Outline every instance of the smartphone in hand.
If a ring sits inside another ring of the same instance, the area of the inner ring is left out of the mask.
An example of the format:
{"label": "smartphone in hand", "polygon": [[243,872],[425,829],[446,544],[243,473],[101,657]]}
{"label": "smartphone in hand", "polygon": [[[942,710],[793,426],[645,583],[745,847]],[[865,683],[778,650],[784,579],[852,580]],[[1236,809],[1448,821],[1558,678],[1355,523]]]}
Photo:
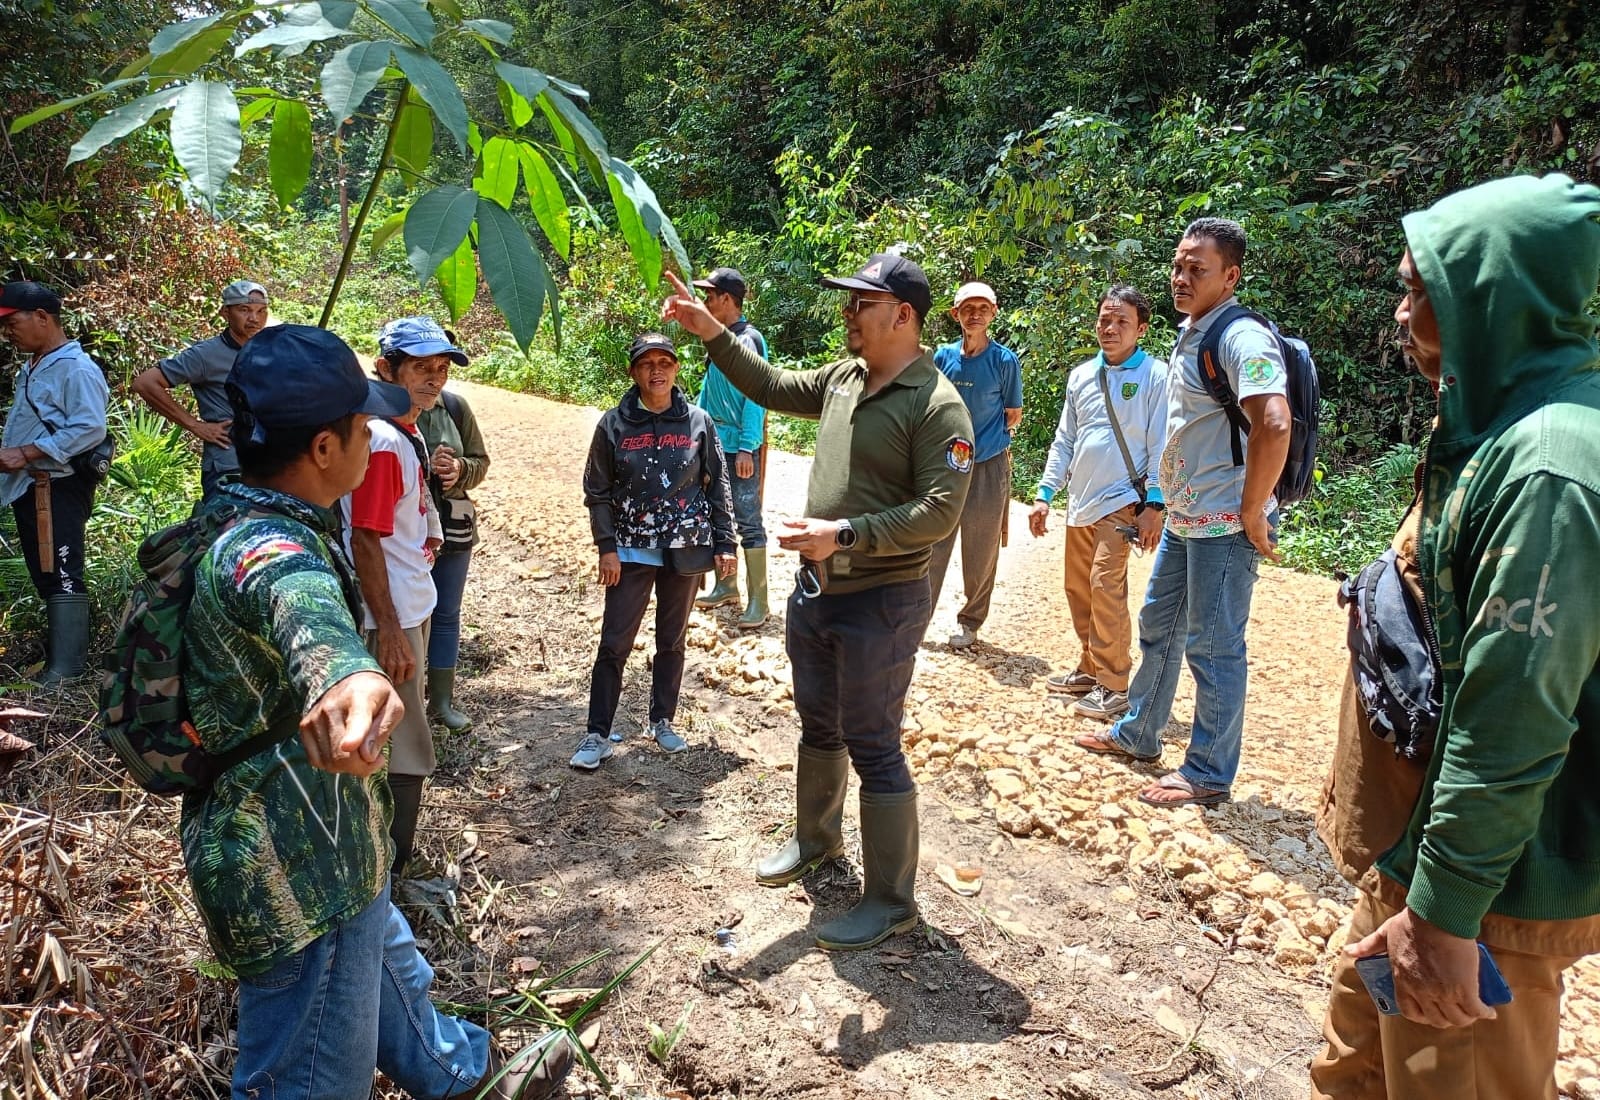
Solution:
{"label": "smartphone in hand", "polygon": [[[1388,954],[1380,954],[1355,959],[1355,967],[1381,1015],[1400,1015],[1396,997],[1392,967]],[[1484,1004],[1492,1007],[1512,1002],[1512,994],[1487,947],[1479,942],[1478,949],[1480,958],[1478,994]]]}

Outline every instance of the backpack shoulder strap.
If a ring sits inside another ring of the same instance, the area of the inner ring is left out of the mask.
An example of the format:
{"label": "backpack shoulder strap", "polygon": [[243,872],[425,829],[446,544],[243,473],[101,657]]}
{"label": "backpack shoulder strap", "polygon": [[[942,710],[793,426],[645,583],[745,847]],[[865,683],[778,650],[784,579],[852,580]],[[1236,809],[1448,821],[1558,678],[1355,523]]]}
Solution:
{"label": "backpack shoulder strap", "polygon": [[1242,436],[1248,436],[1250,429],[1249,420],[1244,414],[1221,361],[1220,352],[1221,341],[1228,328],[1236,321],[1247,318],[1266,324],[1265,318],[1239,304],[1227,308],[1210,324],[1197,352],[1197,362],[1201,379],[1211,397],[1221,405],[1232,427],[1231,442],[1233,465],[1243,466]]}
{"label": "backpack shoulder strap", "polygon": [[456,394],[446,389],[441,391],[440,395],[441,401],[460,434],[465,437],[466,432],[463,421],[463,404],[461,398]]}

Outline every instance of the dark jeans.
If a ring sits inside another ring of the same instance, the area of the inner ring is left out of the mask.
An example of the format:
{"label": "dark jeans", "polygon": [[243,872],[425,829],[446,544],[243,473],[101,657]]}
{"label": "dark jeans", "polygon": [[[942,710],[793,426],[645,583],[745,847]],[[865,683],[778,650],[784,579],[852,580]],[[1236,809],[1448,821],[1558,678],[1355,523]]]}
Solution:
{"label": "dark jeans", "polygon": [[735,523],[742,548],[748,550],[764,548],[768,543],[762,517],[761,471],[761,456],[758,451],[753,457],[754,469],[751,478],[740,478],[734,472],[734,461],[730,458],[727,465]]}
{"label": "dark jeans", "polygon": [[675,718],[683,673],[687,622],[702,581],[702,575],[682,575],[664,567],[623,562],[620,581],[606,590],[600,642],[591,680],[587,730],[603,737],[609,735],[621,693],[624,668],[653,591],[656,597],[655,644],[649,721]]}
{"label": "dark jeans", "polygon": [[53,479],[51,483],[51,502],[54,573],[46,574],[40,570],[38,529],[36,518],[36,489],[32,486],[12,504],[19,539],[26,564],[36,590],[44,598],[62,594],[87,593],[85,578],[85,527],[92,509],[94,488],[83,476],[72,475]]}
{"label": "dark jeans", "polygon": [[802,726],[802,743],[820,750],[847,748],[864,791],[879,794],[903,793],[915,789],[900,742],[905,700],[914,669],[915,657],[932,611],[928,580],[922,578],[845,594],[805,598],[797,588],[789,600],[786,642],[792,668],[794,701]]}
{"label": "dark jeans", "polygon": [[472,551],[468,548],[460,551],[441,552],[437,556],[431,572],[437,595],[437,602],[432,616],[427,655],[428,669],[451,669],[457,665],[459,654],[461,608]]}

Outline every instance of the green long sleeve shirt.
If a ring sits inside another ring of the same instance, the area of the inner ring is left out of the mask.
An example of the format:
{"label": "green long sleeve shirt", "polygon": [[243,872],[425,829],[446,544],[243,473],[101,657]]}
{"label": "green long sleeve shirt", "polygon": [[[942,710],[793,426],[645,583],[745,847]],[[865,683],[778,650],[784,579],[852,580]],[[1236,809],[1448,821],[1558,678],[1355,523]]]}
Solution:
{"label": "green long sleeve shirt", "polygon": [[[185,796],[180,825],[185,859],[198,905],[218,960],[240,975],[257,974],[365,908],[384,889],[392,856],[388,833],[390,802],[383,772],[364,779],[313,768],[298,737],[291,737],[228,770],[205,792]],[[281,493],[234,484],[225,493],[279,514],[244,520],[224,533],[197,567],[185,638],[185,690],[206,750],[221,753],[287,719],[298,719],[334,684],[360,671],[379,671],[356,628],[352,606],[360,601],[351,566],[341,559],[337,514]]]}
{"label": "green long sleeve shirt", "polygon": [[807,516],[822,519],[847,519],[859,536],[852,551],[838,551],[825,562],[827,591],[842,594],[926,576],[932,546],[956,527],[966,498],[973,459],[973,430],[969,414],[957,391],[925,352],[876,393],[866,395],[867,371],[860,359],[847,358],[814,370],[786,371],[773,367],[725,331],[707,342],[707,349],[729,380],[746,395],[768,410],[818,420],[817,442],[807,493]]}

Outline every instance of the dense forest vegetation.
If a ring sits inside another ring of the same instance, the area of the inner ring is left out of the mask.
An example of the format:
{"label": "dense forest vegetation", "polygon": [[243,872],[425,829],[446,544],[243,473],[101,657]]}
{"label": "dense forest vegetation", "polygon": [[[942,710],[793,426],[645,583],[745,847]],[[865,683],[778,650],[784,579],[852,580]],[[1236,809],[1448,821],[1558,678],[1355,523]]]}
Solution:
{"label": "dense forest vegetation", "polygon": [[[923,262],[945,304],[960,280],[981,276],[1000,290],[999,338],[1023,354],[1028,412],[1018,443],[1017,485],[1031,486],[1056,421],[1064,369],[1092,352],[1089,323],[1098,294],[1113,279],[1141,286],[1160,307],[1150,346],[1164,351],[1174,322],[1164,271],[1181,226],[1202,212],[1240,219],[1252,238],[1242,296],[1311,342],[1325,382],[1324,489],[1290,519],[1287,542],[1301,566],[1350,566],[1373,538],[1385,538],[1430,409],[1392,342],[1399,216],[1455,188],[1519,170],[1600,175],[1600,11],[1580,0],[1454,0],[1444,3],[1312,0],[844,0],[743,5],[726,0],[540,0],[504,9],[468,0],[465,11],[511,24],[503,56],[586,87],[589,113],[611,146],[650,182],[696,265],[737,264],[753,281],[751,313],[783,361],[817,362],[838,348],[836,301],[815,280],[890,245]],[[208,326],[218,285],[244,270],[273,280],[279,315],[314,321],[326,293],[352,203],[380,153],[384,131],[375,94],[337,133],[326,115],[315,118],[310,185],[288,210],[273,197],[266,131],[246,126],[242,159],[213,216],[181,179],[164,131],[154,126],[68,169],[65,151],[116,99],[76,108],[7,138],[0,164],[0,238],[11,277],[37,277],[72,289],[73,322],[117,381]],[[618,350],[653,317],[660,288],[645,286],[623,243],[609,194],[573,171],[571,256],[545,255],[561,288],[561,337],[548,322],[525,357],[483,299],[459,322],[488,381],[599,402],[619,389]],[[8,118],[114,80],[160,25],[220,8],[168,1],[1,0],[0,78]],[[181,439],[129,409],[118,426],[127,444],[113,514],[160,522],[187,485]],[[445,310],[433,291],[419,294],[398,238],[359,263],[332,323],[361,346],[380,320],[406,309]],[[334,47],[314,42],[284,55],[220,53],[220,75],[239,89],[270,76],[291,84]],[[477,117],[499,117],[497,80],[463,54],[443,57]],[[438,134],[427,175],[467,185],[481,167]],[[402,172],[385,183],[378,219],[419,180]],[[0,552],[0,588],[9,599],[27,587]],[[804,427],[783,424],[779,440],[804,445]],[[930,342],[957,335],[942,317],[930,326]]]}

